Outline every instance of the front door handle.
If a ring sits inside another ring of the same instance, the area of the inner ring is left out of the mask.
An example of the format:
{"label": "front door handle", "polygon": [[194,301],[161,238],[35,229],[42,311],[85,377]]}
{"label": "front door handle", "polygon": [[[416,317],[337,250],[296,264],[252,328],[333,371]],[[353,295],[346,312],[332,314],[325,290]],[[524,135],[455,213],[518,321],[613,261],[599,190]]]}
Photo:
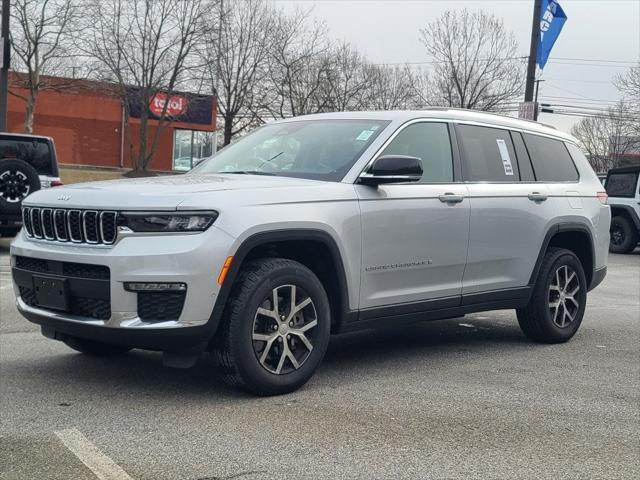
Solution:
{"label": "front door handle", "polygon": [[528,195],[528,199],[535,202],[539,202],[546,201],[548,197],[548,195],[537,192],[533,192]]}
{"label": "front door handle", "polygon": [[448,193],[442,194],[444,195],[439,195],[439,200],[444,203],[459,203],[463,201],[464,200],[464,196],[447,192]]}

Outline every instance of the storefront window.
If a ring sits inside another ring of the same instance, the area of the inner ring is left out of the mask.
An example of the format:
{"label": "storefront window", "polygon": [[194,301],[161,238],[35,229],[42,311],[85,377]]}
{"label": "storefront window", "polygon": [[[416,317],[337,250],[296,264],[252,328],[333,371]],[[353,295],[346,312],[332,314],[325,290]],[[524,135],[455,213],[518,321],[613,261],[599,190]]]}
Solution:
{"label": "storefront window", "polygon": [[173,170],[178,171],[189,171],[203,159],[212,156],[214,152],[215,138],[215,133],[202,131],[175,129],[174,134],[173,165]]}

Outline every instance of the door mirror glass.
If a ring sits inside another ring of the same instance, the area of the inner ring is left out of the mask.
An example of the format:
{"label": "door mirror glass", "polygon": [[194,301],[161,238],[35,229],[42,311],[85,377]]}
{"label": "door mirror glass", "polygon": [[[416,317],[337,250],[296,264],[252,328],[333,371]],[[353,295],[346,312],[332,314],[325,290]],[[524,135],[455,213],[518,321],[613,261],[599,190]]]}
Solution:
{"label": "door mirror glass", "polygon": [[383,155],[375,160],[368,171],[360,176],[360,183],[370,185],[407,182],[419,182],[423,173],[422,162],[420,158],[411,156],[401,155]]}

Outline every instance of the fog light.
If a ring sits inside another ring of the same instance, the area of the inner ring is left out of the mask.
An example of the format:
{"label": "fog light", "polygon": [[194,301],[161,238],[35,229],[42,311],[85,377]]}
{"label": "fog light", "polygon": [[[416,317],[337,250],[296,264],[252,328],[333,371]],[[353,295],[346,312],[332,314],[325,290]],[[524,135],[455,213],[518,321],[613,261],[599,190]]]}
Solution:
{"label": "fog light", "polygon": [[182,291],[186,291],[187,287],[186,283],[159,283],[137,282],[125,282],[124,285],[125,290],[132,292],[148,291],[157,292],[164,292],[168,291],[173,292]]}

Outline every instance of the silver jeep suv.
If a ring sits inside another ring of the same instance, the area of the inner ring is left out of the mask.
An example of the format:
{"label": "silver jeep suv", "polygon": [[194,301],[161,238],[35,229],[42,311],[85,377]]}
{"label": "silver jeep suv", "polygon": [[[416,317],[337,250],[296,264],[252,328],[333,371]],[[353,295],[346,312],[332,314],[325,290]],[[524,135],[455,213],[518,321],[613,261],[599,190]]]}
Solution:
{"label": "silver jeep suv", "polygon": [[10,248],[18,310],[29,320],[42,326],[42,333],[88,355],[110,355],[137,348],[163,351],[166,365],[188,367],[205,351],[211,352],[228,382],[260,395],[289,392],[302,386],[318,367],[326,351],[330,334],[415,321],[451,318],[478,311],[515,308],[524,334],[537,342],[565,342],[575,334],[583,318],[588,291],[600,283],[606,274],[610,213],[601,183],[571,137],[539,124],[470,111],[435,109],[426,111],[321,114],[290,119],[263,126],[184,175],[74,185],[33,194],[24,203],[24,229]]}

